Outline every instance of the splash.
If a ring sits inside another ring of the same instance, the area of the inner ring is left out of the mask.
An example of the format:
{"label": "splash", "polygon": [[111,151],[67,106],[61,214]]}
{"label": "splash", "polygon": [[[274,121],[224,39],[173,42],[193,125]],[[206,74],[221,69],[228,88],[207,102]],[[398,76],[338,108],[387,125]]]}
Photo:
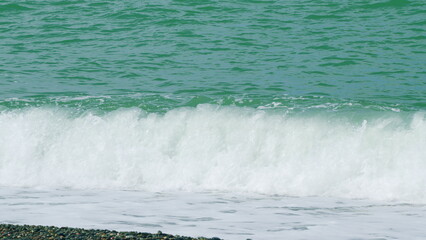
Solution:
{"label": "splash", "polygon": [[426,203],[426,178],[424,171],[426,164],[426,123],[424,112],[406,114],[398,113],[354,120],[347,116],[314,114],[308,115],[285,115],[284,113],[237,107],[220,107],[216,105],[200,105],[195,108],[183,108],[171,110],[165,113],[148,113],[136,108],[118,110],[101,114],[91,112],[77,113],[61,108],[33,108],[9,110],[0,112],[0,186],[85,189],[89,188],[114,189],[139,189],[151,191],[231,191],[298,196],[327,196],[415,202]]}

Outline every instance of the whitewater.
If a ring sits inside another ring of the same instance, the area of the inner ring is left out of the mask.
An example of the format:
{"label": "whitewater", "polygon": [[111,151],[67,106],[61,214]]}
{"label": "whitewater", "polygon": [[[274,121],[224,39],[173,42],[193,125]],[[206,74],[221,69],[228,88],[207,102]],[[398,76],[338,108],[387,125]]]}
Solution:
{"label": "whitewater", "polygon": [[76,111],[55,107],[49,107],[5,110],[0,113],[0,185],[11,187],[91,189],[140,190],[151,191],[217,191],[264,194],[302,197],[307,196],[319,196],[390,201],[426,204],[426,176],[423,171],[426,166],[426,121],[424,112],[402,113],[378,113],[349,118],[347,114],[321,114],[315,113],[287,114],[282,111],[272,111],[233,107],[222,107],[215,105],[200,105],[195,108],[179,108],[163,113],[149,113],[137,108],[124,108],[105,113],[93,111]]}
{"label": "whitewater", "polygon": [[112,111],[88,110],[51,106],[4,109],[0,112],[0,218],[3,223],[47,225],[152,232],[160,231],[183,235],[215,237],[234,240],[259,239],[313,239],[319,236],[328,239],[424,239],[426,234],[422,231],[426,214],[426,178],[424,174],[426,151],[426,120],[424,111],[401,112],[397,111],[358,111],[354,112],[312,111],[289,112],[281,109],[250,108],[201,104],[196,107],[176,108],[162,113],[148,112],[138,108],[122,108]]}

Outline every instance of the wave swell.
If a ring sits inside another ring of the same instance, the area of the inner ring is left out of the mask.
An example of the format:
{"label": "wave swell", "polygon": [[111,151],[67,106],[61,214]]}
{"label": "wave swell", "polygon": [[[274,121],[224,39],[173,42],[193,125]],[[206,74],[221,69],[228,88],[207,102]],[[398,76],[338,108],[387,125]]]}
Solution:
{"label": "wave swell", "polygon": [[195,108],[174,109],[164,114],[146,113],[139,109],[122,109],[104,114],[89,112],[78,114],[59,108],[33,108],[4,111],[0,112],[0,185],[17,187],[139,189],[154,191],[232,191],[299,196],[325,196],[405,201],[420,203],[426,203],[426,120],[423,112],[413,113],[407,118],[399,114],[352,121],[344,117],[314,115],[310,116],[288,116],[275,112],[232,107],[220,107],[212,105],[200,105]]}

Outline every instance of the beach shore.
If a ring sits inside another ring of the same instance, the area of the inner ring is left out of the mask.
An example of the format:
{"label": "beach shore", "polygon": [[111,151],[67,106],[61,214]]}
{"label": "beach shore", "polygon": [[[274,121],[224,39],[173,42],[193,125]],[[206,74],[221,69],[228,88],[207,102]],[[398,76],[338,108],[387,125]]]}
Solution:
{"label": "beach shore", "polygon": [[87,229],[63,227],[44,226],[22,225],[0,224],[0,239],[19,239],[36,240],[59,239],[71,239],[82,240],[86,239],[97,240],[119,240],[124,239],[129,240],[133,239],[144,240],[221,240],[215,237],[211,238],[199,237],[195,238],[175,235],[165,234],[160,231],[154,234],[150,233],[136,232],[121,232],[110,230]]}

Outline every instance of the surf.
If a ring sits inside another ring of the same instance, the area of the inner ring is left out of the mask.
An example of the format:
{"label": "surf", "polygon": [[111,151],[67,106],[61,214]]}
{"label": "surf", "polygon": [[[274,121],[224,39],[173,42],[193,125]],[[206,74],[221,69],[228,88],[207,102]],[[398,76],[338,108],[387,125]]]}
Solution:
{"label": "surf", "polygon": [[151,191],[211,191],[242,192],[294,196],[323,196],[426,203],[426,177],[422,169],[426,168],[426,121],[424,112],[378,114],[369,116],[353,116],[346,114],[288,114],[284,112],[238,107],[223,107],[215,105],[202,104],[194,108],[178,108],[162,113],[150,113],[137,108],[125,108],[103,113],[88,111],[80,112],[58,107],[35,107],[0,111],[0,186],[13,187],[90,189],[131,189]]}

